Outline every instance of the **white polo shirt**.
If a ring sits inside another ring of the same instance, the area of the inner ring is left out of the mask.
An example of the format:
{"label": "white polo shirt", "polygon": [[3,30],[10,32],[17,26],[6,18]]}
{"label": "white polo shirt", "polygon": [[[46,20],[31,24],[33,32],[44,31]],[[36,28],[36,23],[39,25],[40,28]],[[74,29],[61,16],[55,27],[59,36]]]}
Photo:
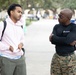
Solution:
{"label": "white polo shirt", "polygon": [[[23,24],[18,21],[19,22],[15,23],[8,17],[6,20],[7,25],[5,30],[4,33],[4,34],[1,41],[0,42],[0,56],[6,57],[12,59],[16,59],[20,58],[23,54],[23,51],[18,49],[18,45],[21,43],[25,44],[24,43],[24,33],[22,27],[21,29],[21,24]],[[0,23],[0,38],[1,38],[3,27],[4,29],[4,25],[3,21],[1,22]],[[11,45],[14,49],[14,50],[12,53],[9,49],[9,48]]]}

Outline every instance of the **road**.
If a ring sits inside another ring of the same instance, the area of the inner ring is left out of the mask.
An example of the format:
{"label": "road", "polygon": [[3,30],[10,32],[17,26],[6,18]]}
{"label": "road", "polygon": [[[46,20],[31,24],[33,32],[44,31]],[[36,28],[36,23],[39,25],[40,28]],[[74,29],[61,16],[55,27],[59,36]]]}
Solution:
{"label": "road", "polygon": [[27,31],[25,37],[25,47],[26,51],[25,58],[26,56],[26,61],[27,75],[50,75],[50,69],[51,59],[55,51],[54,45],[52,45],[49,41],[49,35],[50,35],[55,24],[58,23],[57,20],[53,20],[45,19],[46,20],[42,20],[35,22],[34,22],[29,26],[27,27]]}

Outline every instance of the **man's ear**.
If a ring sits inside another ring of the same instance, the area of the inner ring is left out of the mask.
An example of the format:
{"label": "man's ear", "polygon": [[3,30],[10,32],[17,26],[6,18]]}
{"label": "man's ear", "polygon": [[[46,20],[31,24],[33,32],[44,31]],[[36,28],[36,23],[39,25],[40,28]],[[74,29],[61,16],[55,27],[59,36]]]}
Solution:
{"label": "man's ear", "polygon": [[13,13],[13,11],[10,11],[11,16]]}

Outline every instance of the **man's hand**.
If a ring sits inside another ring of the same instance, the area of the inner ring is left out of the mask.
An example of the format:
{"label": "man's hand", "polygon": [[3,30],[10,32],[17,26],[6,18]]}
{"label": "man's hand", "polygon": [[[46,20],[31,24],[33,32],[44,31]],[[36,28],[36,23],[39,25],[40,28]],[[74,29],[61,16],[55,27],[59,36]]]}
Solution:
{"label": "man's hand", "polygon": [[76,41],[73,41],[73,42],[69,44],[73,46],[76,44]]}
{"label": "man's hand", "polygon": [[52,36],[55,34],[51,34],[49,37],[49,41],[51,42],[52,38]]}
{"label": "man's hand", "polygon": [[9,49],[12,53],[14,49],[12,46],[11,47],[10,45]]}
{"label": "man's hand", "polygon": [[18,45],[18,49],[21,50],[23,46],[23,43],[21,43]]}

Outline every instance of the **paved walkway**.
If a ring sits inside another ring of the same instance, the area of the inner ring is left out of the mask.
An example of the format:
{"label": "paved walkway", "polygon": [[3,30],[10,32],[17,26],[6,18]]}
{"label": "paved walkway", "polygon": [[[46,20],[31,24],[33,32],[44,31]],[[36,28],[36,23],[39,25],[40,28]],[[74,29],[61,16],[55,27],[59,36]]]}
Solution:
{"label": "paved walkway", "polygon": [[26,58],[26,63],[27,71],[27,75],[50,75],[50,66],[52,55],[54,54],[55,48],[54,50],[54,45],[52,45],[49,41],[49,36],[52,31],[53,27],[57,22],[56,20],[39,20],[41,21],[34,22],[29,26],[27,28],[27,32],[25,38],[25,42],[26,46],[25,44],[26,52],[26,56],[25,54]]}

